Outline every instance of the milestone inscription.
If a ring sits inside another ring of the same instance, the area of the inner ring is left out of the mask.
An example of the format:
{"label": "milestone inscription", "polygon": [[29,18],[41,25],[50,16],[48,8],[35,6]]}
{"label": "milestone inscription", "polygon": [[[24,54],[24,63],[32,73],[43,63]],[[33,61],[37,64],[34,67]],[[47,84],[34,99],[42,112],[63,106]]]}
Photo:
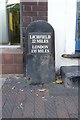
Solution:
{"label": "milestone inscription", "polygon": [[53,27],[48,23],[46,21],[38,20],[40,21],[35,21],[31,23],[30,24],[27,28],[26,35],[25,46],[24,44],[25,48],[24,50],[25,58],[25,62],[23,63],[26,63],[26,67],[25,74],[27,78],[28,80],[29,78],[29,83],[32,84],[39,83],[37,84],[47,83],[54,80],[55,82],[55,65],[54,67],[55,63],[55,35]]}
{"label": "milestone inscription", "polygon": [[38,33],[40,34],[36,33],[29,33],[28,39],[29,39],[28,45],[28,49],[29,53],[32,53],[30,54],[35,53],[50,53],[51,49],[51,34],[49,33]]}

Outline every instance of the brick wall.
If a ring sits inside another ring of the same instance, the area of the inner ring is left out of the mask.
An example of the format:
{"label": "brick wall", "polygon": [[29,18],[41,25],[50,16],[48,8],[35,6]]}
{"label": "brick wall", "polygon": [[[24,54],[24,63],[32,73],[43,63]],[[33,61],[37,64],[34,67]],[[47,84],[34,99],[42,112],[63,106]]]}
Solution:
{"label": "brick wall", "polygon": [[24,44],[25,42],[25,36],[27,27],[30,23],[31,22],[35,21],[36,20],[42,20],[47,21],[47,15],[48,7],[48,3],[46,2],[22,2],[21,4],[21,8],[22,22],[21,20],[22,24],[22,34]]}
{"label": "brick wall", "polygon": [[3,49],[1,54],[0,52],[0,74],[23,74],[23,51],[20,49],[16,49],[18,48],[14,49],[8,48],[10,49]]}
{"label": "brick wall", "polygon": [[[26,63],[25,52],[25,46],[26,48],[25,44],[26,38],[25,39],[26,33],[26,31],[29,24],[34,21],[38,20],[42,20],[47,21],[48,15],[48,3],[46,2],[22,2],[21,5],[20,9],[21,7],[21,13],[22,19],[21,17],[22,29],[21,27],[22,33],[23,47],[24,49],[23,50],[24,56],[23,54],[23,59],[24,65],[23,63],[24,68],[23,71],[24,69],[24,74],[26,74],[26,70],[25,63],[26,65],[25,61]],[[38,1],[40,0],[35,0]]]}
{"label": "brick wall", "polygon": [[[42,20],[47,21],[47,13],[48,9],[47,4],[48,6],[47,2],[22,2],[20,3],[20,7],[21,17],[20,15],[21,23],[21,34],[23,42],[23,46],[26,44],[24,44],[26,39],[25,38],[26,30],[28,26],[30,23],[31,22],[37,20]],[[25,71],[25,65],[24,67],[25,63],[24,65],[25,61],[25,57],[24,59],[25,55],[24,57],[23,52],[24,48],[22,51],[22,49],[10,48],[9,49],[5,48],[7,49],[2,49],[2,52],[0,54],[0,74],[23,74]]]}

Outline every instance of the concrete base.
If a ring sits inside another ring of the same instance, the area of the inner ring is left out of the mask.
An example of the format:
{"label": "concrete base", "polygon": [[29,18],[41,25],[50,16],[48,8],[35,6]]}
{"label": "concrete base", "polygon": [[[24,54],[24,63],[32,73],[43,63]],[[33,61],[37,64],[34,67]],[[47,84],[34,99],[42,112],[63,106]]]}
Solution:
{"label": "concrete base", "polygon": [[64,79],[64,83],[65,87],[71,88],[75,88],[79,86],[80,84],[80,66],[62,66],[60,69],[60,71],[61,75],[63,81]]}

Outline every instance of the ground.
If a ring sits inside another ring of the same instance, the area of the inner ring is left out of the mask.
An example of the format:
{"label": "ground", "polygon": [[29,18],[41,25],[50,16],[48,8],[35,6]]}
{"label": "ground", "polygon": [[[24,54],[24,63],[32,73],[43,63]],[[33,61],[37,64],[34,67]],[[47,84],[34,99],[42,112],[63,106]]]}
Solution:
{"label": "ground", "polygon": [[78,89],[76,88],[66,88],[65,89],[64,84],[57,84],[52,82],[50,83],[46,83],[43,85],[29,85],[26,79],[25,78],[13,77],[11,78],[7,78],[2,87],[2,117],[5,118],[78,118]]}

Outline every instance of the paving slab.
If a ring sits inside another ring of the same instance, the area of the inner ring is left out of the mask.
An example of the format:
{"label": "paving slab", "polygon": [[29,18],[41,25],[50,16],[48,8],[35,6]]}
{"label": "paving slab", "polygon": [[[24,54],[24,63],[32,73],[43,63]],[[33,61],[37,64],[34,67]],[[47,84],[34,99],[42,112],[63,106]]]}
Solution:
{"label": "paving slab", "polygon": [[63,84],[50,83],[42,85],[29,85],[24,78],[10,78],[8,82],[8,79],[5,81],[2,87],[2,106],[3,104],[2,110],[2,114],[3,118],[78,118],[78,89],[66,88],[65,87]]}

